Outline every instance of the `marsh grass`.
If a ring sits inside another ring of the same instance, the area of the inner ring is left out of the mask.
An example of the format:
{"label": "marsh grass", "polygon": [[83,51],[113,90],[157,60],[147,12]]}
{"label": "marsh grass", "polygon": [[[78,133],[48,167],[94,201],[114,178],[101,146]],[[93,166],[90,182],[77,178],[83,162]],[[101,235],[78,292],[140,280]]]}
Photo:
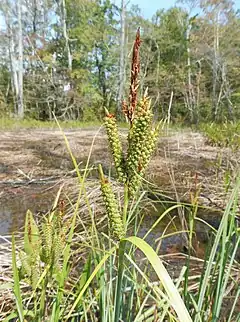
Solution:
{"label": "marsh grass", "polygon": [[[42,121],[29,118],[23,119],[24,120],[9,118],[0,118],[0,130],[16,130],[23,129],[21,130],[28,129],[47,129],[51,130],[59,128],[55,120],[51,121]],[[92,121],[94,122],[86,121],[76,121],[71,120],[67,121],[59,121],[59,123],[62,129],[69,129],[90,128],[97,128],[101,126],[102,122],[98,121]],[[119,123],[120,128],[125,128],[127,127],[127,123],[123,122]]]}
{"label": "marsh grass", "polygon": [[[212,237],[209,241],[207,250],[205,254],[205,258],[200,276],[199,283],[195,293],[188,290],[190,279],[189,270],[186,271],[185,280],[186,291],[184,293],[185,302],[191,314],[193,321],[223,321],[227,316],[227,321],[239,321],[239,307],[235,311],[236,304],[239,299],[240,280],[239,277],[239,264],[237,261],[237,252],[239,248],[240,238],[240,231],[238,227],[237,216],[239,189],[239,179],[238,179],[222,217],[218,230],[212,230]],[[224,301],[230,304],[227,310]],[[227,301],[228,296],[231,300]]]}
{"label": "marsh grass", "polygon": [[228,147],[234,150],[235,150],[239,149],[240,145],[240,123],[238,122],[225,122],[227,123],[218,124],[214,123],[210,124],[203,124],[199,127],[207,138],[207,142],[215,146],[224,147]]}
{"label": "marsh grass", "polygon": [[[228,303],[228,321],[238,321],[237,308],[240,293],[239,288],[239,265],[235,259],[239,241],[239,229],[236,224],[235,217],[237,210],[239,183],[232,194],[218,230],[213,231],[213,235],[204,261],[192,258],[192,254],[182,259],[182,269],[177,280],[172,280],[162,266],[162,262],[149,246],[144,241],[158,223],[167,215],[182,205],[178,204],[172,206],[161,215],[141,240],[133,236],[124,238],[121,242],[127,243],[122,262],[122,275],[120,315],[123,321],[187,321],[185,317],[181,320],[182,312],[177,317],[172,308],[182,301],[177,297],[181,294],[192,321],[218,321],[222,316],[226,303]],[[21,245],[16,247],[14,238],[12,243],[13,259],[15,306],[12,301],[12,311],[4,321],[10,321],[17,318],[21,322],[22,316],[29,321],[40,321],[44,319],[50,321],[113,321],[116,314],[116,287],[119,274],[119,242],[108,235],[106,230],[101,232],[97,230],[97,224],[93,209],[101,202],[99,186],[97,187],[98,195],[95,206],[87,193],[88,181],[87,177],[88,167],[84,171],[78,172],[79,192],[76,200],[71,206],[71,211],[66,211],[67,218],[72,218],[72,237],[67,237],[62,257],[62,269],[59,279],[55,276],[47,265],[43,267],[35,289],[24,279],[19,278],[19,266],[18,255]],[[138,229],[141,225],[140,213],[144,212],[145,191],[128,203],[127,227],[134,225],[134,235],[137,235]],[[88,218],[88,224],[81,226],[83,230],[81,234],[76,229],[84,218],[79,216],[79,211],[81,207]],[[121,210],[124,206],[123,189],[113,191],[120,197],[118,201]],[[143,251],[142,258],[146,258],[144,266],[138,259],[137,247]],[[190,269],[193,261],[197,261],[199,268],[198,275]],[[197,205],[192,204],[192,220],[198,220],[196,211]],[[194,236],[194,222],[188,228]],[[60,197],[60,192],[55,201],[55,207]],[[154,279],[152,278],[154,269],[150,268],[151,264],[155,269]],[[82,249],[88,250],[83,255]],[[70,148],[65,136],[66,145]],[[74,162],[74,156],[70,153]]]}

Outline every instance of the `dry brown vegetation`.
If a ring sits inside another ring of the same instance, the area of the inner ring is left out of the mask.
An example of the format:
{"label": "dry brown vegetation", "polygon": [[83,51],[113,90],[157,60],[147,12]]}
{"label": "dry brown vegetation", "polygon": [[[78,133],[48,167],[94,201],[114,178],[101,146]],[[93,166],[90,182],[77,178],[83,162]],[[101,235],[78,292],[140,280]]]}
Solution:
{"label": "dry brown vegetation", "polygon": [[[160,190],[174,198],[184,201],[191,201],[191,195],[199,191],[200,203],[215,207],[223,207],[229,182],[236,174],[239,167],[239,153],[233,153],[230,149],[215,147],[206,144],[206,140],[200,133],[184,130],[179,132],[171,131],[167,135],[164,131],[159,142],[157,151],[152,159],[148,173],[149,180],[157,185]],[[1,189],[0,198],[6,197],[9,192],[16,192],[19,187],[23,189],[31,187],[35,189],[38,185],[49,188],[57,184],[65,182],[70,178],[75,176],[71,159],[65,145],[63,137],[59,131],[28,129],[30,130],[10,131],[0,132],[0,148],[1,152],[0,171],[0,183]],[[92,151],[89,164],[94,168],[101,162],[106,170],[111,164],[111,158],[108,150],[107,139],[103,131],[96,128],[71,130],[65,132],[73,153],[81,167],[85,165],[92,145]],[[124,128],[121,136],[126,136]],[[94,177],[97,172],[93,172]]]}

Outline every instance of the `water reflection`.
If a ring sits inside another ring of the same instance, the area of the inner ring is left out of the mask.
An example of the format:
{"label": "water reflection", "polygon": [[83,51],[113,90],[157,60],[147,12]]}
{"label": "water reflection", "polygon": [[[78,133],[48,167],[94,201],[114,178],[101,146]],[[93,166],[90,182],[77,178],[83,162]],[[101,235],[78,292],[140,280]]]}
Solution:
{"label": "water reflection", "polygon": [[14,188],[4,194],[4,197],[0,199],[0,235],[8,235],[14,232],[18,231],[23,227],[24,223],[25,215],[28,209],[36,214],[40,212],[46,212],[50,209],[56,195],[56,189],[52,189],[48,190],[45,186],[44,190],[42,186],[40,187],[34,187]]}

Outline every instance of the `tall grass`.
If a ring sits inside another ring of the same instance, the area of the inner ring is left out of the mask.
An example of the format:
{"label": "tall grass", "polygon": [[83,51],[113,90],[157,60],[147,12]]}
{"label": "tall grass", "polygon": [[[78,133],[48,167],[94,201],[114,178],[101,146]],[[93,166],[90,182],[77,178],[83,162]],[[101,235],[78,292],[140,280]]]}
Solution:
{"label": "tall grass", "polygon": [[[222,217],[218,230],[212,233],[213,237],[205,256],[205,259],[200,278],[198,287],[195,292],[189,292],[185,293],[185,303],[188,303],[188,308],[191,313],[193,321],[220,321],[227,316],[229,321],[238,321],[239,317],[236,316],[234,310],[239,299],[239,292],[240,288],[239,279],[239,265],[236,260],[237,252],[239,248],[240,238],[240,233],[237,222],[239,187],[239,178],[238,180]],[[229,303],[229,309],[227,313],[224,307],[224,303],[230,294],[232,299]],[[189,275],[186,275],[185,283],[190,284]]]}
{"label": "tall grass", "polygon": [[209,143],[215,146],[224,147],[229,147],[234,150],[238,149],[240,145],[240,123],[238,122],[225,122],[227,123],[219,124],[214,123],[210,124],[202,124],[200,128],[204,134],[207,138],[208,142]]}
{"label": "tall grass", "polygon": [[[54,119],[51,121],[43,121],[37,120],[30,118],[20,119],[4,117],[0,118],[0,130],[9,130],[40,129],[58,129],[58,125],[56,123]],[[62,129],[72,129],[87,128],[91,127],[96,128],[100,127],[102,123],[101,121],[94,121],[90,122],[90,121],[67,120],[65,121],[59,121],[59,123]],[[126,122],[120,122],[120,124],[119,124],[121,128],[126,128],[127,126]]]}

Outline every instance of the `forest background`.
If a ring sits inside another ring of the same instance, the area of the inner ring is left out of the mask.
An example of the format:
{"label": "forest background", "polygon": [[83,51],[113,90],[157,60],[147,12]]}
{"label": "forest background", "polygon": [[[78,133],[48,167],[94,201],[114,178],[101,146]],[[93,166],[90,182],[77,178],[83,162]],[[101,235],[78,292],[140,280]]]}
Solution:
{"label": "forest background", "polygon": [[120,118],[123,99],[128,100],[130,66],[132,46],[137,28],[141,28],[142,45],[141,50],[141,59],[140,91],[141,95],[148,87],[148,93],[151,98],[156,119],[170,117],[173,122],[189,124],[197,124],[203,122],[218,122],[239,120],[240,114],[239,106],[240,102],[240,13],[237,2],[226,0],[187,0],[179,1],[171,8],[157,10],[151,18],[146,16],[139,6],[132,5],[130,1],[123,0],[118,3],[108,0],[2,0],[0,6],[1,25],[0,36],[0,117],[33,118],[39,120],[51,120],[54,114],[60,120],[96,121],[102,117],[105,107]]}

